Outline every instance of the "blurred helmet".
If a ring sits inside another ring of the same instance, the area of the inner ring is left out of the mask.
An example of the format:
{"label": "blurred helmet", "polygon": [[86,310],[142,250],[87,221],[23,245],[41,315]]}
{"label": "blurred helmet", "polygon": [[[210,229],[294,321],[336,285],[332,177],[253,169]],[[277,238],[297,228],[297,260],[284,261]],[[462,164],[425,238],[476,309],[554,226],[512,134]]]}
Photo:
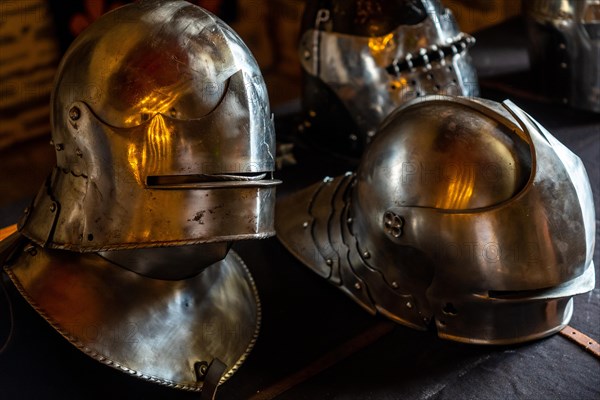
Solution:
{"label": "blurred helmet", "polygon": [[525,3],[528,18],[529,48],[533,73],[545,95],[574,107],[600,113],[600,0],[532,0]]}
{"label": "blurred helmet", "polygon": [[571,318],[573,307],[572,296],[594,289],[593,253],[595,229],[594,207],[588,177],[580,160],[528,115],[509,101],[500,104],[485,100],[431,96],[408,103],[387,118],[362,158],[357,172],[323,181],[277,202],[276,221],[278,236],[287,249],[314,271],[341,289],[368,311],[379,312],[397,322],[418,329],[425,329],[434,324],[440,337],[464,342],[494,344],[521,342],[548,335],[561,329]]}
{"label": "blurred helmet", "polygon": [[260,305],[253,279],[242,260],[230,250],[231,241],[273,236],[274,198],[274,130],[265,85],[255,59],[236,33],[216,16],[185,1],[148,1],[128,5],[106,14],[84,31],[70,47],[59,68],[52,100],[52,136],[58,164],[21,220],[19,231],[28,239],[7,265],[6,272],[30,304],[63,336],[92,358],[142,379],[185,390],[214,389],[238,368],[254,345],[260,321]]}
{"label": "blurred helmet", "polygon": [[305,12],[299,50],[304,79],[303,94],[304,123],[300,126],[310,140],[336,153],[358,157],[370,141],[381,121],[399,105],[411,99],[429,94],[441,94],[475,96],[479,92],[476,73],[466,50],[475,42],[472,37],[460,31],[450,10],[443,7],[438,0],[350,1],[346,0],[322,1],[308,1]]}

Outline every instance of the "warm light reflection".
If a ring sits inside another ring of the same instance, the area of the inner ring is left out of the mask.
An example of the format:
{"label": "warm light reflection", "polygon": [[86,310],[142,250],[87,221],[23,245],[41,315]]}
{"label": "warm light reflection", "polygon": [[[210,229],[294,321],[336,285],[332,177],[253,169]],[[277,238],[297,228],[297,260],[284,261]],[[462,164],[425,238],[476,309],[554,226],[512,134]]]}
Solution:
{"label": "warm light reflection", "polygon": [[152,232],[151,232],[150,228],[146,228],[141,232],[141,236],[140,236],[143,241],[150,241],[152,236]]}
{"label": "warm light reflection", "polygon": [[145,157],[146,155],[144,150],[139,155],[137,150],[138,146],[134,143],[130,143],[128,146],[128,161],[131,167],[132,173],[134,174],[135,178],[139,185],[143,185],[140,175],[141,166],[144,166],[146,162]]}
{"label": "warm light reflection", "polygon": [[438,200],[436,207],[444,209],[453,209],[455,210],[466,209],[472,196],[475,182],[475,172],[473,168],[461,168],[457,173],[456,177],[449,184],[447,188],[447,192],[445,196]]}
{"label": "warm light reflection", "polygon": [[181,91],[177,90],[183,86],[184,82],[180,82],[180,83],[170,88],[170,90],[163,88],[160,90],[168,90],[165,92],[155,92],[142,98],[137,104],[132,107],[130,116],[124,120],[127,125],[139,125],[149,118],[153,118],[157,114],[162,114],[169,115],[180,96]]}
{"label": "warm light reflection", "polygon": [[394,91],[397,91],[402,94],[406,93],[404,92],[409,86],[407,79],[402,77],[398,77],[400,78],[392,79],[390,82],[390,89]]}
{"label": "warm light reflection", "polygon": [[596,1],[592,2],[589,2],[589,3],[583,14],[583,19],[582,17],[583,22],[588,24],[592,23],[596,23],[600,22],[600,1]]}
{"label": "warm light reflection", "polygon": [[384,36],[374,37],[369,38],[369,41],[368,45],[374,57],[378,55],[386,49],[388,45],[393,44],[394,32]]}
{"label": "warm light reflection", "polygon": [[150,122],[147,126],[144,141],[140,144],[134,143],[130,143],[128,147],[128,160],[137,182],[141,185],[145,185],[144,178],[148,173],[148,171],[160,171],[164,165],[170,166],[172,159],[172,136],[163,116],[158,113]]}
{"label": "warm light reflection", "polygon": [[4,239],[17,231],[17,224],[6,227],[0,229],[0,241],[4,240]]}

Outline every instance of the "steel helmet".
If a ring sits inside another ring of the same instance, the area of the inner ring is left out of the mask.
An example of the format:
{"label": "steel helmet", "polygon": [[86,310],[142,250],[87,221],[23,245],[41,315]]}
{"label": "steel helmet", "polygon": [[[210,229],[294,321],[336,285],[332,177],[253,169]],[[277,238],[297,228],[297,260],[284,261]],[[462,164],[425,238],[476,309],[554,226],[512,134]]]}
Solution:
{"label": "steel helmet", "polygon": [[595,112],[600,112],[600,0],[569,0],[565,1],[551,0],[533,0],[525,3],[528,19],[529,48],[532,64],[532,70],[540,86],[548,96],[571,106]]}
{"label": "steel helmet", "polygon": [[265,84],[255,59],[236,33],[223,22],[207,11],[183,1],[144,1],[107,14],[90,26],[70,47],[59,66],[52,98],[52,139],[56,149],[57,167],[37,197],[21,227],[23,234],[46,247],[82,251],[176,245],[268,237],[273,235],[274,169],[274,131]]}
{"label": "steel helmet", "polygon": [[58,164],[21,220],[14,253],[6,260],[5,271],[29,303],[64,337],[92,358],[139,378],[181,389],[211,392],[236,371],[254,345],[260,322],[260,305],[253,279],[242,260],[230,249],[231,241],[273,236],[274,198],[274,131],[265,84],[255,59],[236,33],[216,16],[185,1],[148,0],[128,5],[103,15],[75,40],[59,67],[52,99],[52,136]]}
{"label": "steel helmet", "polygon": [[304,78],[303,85],[303,99],[304,121],[301,127],[310,140],[336,153],[353,156],[359,156],[376,131],[382,120],[399,105],[414,98],[428,94],[440,94],[476,96],[479,92],[476,73],[467,51],[475,39],[460,31],[450,10],[443,7],[438,0],[351,1],[347,0],[322,1],[308,1],[305,11],[299,51]]}
{"label": "steel helmet", "polygon": [[589,181],[581,161],[540,125],[510,101],[499,103],[478,99],[429,96],[403,105],[384,121],[375,139],[364,154],[357,172],[334,178],[329,178],[278,201],[276,220],[278,236],[286,248],[311,269],[334,284],[371,313],[378,312],[402,324],[418,329],[435,326],[440,337],[464,342],[493,344],[514,343],[546,336],[561,329],[571,318],[573,307],[572,296],[594,289],[593,253],[595,229],[594,209]]}

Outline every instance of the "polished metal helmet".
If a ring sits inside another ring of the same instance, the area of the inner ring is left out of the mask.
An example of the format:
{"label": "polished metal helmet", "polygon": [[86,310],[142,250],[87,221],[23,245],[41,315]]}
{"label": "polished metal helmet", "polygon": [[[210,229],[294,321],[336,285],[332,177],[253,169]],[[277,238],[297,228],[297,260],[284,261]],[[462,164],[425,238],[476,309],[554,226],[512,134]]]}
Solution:
{"label": "polished metal helmet", "polygon": [[274,197],[274,132],[265,84],[255,59],[236,33],[213,15],[184,1],[144,1],[137,5],[125,7],[98,20],[72,44],[59,67],[52,98],[52,139],[56,149],[57,167],[37,197],[21,227],[22,234],[49,248],[85,251],[216,242],[273,236],[272,216]]}
{"label": "polished metal helmet", "polygon": [[260,305],[253,279],[242,260],[230,248],[232,241],[273,236],[274,202],[274,129],[265,85],[256,61],[237,34],[220,19],[201,8],[184,1],[148,0],[125,6],[102,16],[75,40],[59,67],[52,99],[52,136],[58,164],[21,220],[13,252],[4,269],[28,302],[65,338],[94,359],[140,378],[185,390],[214,389],[240,366],[255,342],[260,320]]}
{"label": "polished metal helmet", "polygon": [[358,157],[374,135],[381,121],[399,105],[411,99],[429,94],[476,96],[479,92],[476,73],[467,51],[475,39],[460,31],[451,12],[435,0],[354,1],[344,0],[326,1],[316,0],[307,2],[303,23],[299,52],[304,77],[303,88],[304,123],[300,126],[308,139],[336,153]]}
{"label": "polished metal helmet", "polygon": [[574,107],[600,113],[600,0],[532,0],[525,3],[528,19],[529,49],[533,71],[545,95]]}
{"label": "polished metal helmet", "polygon": [[594,209],[589,181],[581,161],[532,118],[508,100],[500,103],[477,99],[428,96],[402,106],[384,121],[375,139],[364,154],[357,172],[334,178],[329,178],[278,201],[275,220],[278,236],[287,249],[319,275],[327,279],[372,313],[378,312],[404,325],[423,330],[435,326],[440,337],[468,343],[499,344],[521,342],[545,336],[560,330],[570,320],[573,309],[572,296],[594,289],[593,255],[595,228]]}

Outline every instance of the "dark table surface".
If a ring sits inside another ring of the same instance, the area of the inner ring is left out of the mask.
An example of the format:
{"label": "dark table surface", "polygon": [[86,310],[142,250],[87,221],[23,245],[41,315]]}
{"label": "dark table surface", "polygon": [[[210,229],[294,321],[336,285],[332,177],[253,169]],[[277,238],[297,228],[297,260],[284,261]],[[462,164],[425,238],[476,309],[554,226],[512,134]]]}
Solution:
{"label": "dark table surface", "polygon": [[[366,313],[352,301],[292,257],[275,238],[237,243],[233,247],[243,258],[254,275],[262,301],[263,313],[261,332],[255,348],[237,373],[223,385],[218,394],[219,399],[271,398],[278,394],[280,399],[600,399],[600,361],[559,334],[527,344],[508,346],[475,346],[439,340],[434,333],[418,332]],[[135,379],[94,361],[81,353],[56,333],[18,295],[13,287],[8,285],[14,319],[14,329],[11,341],[0,357],[0,398],[14,399],[65,398],[153,398],[192,399],[199,395],[161,387]],[[530,89],[524,29],[519,19],[476,34],[478,42],[472,53],[481,78],[482,96],[498,101],[509,98],[535,118],[583,160],[591,180],[596,210],[600,199],[600,115],[575,110],[547,102]],[[297,164],[277,173],[284,183],[278,190],[281,197],[328,175],[333,176],[354,168],[352,163],[297,145],[296,152]],[[600,294],[599,283],[600,245],[593,254],[596,268],[596,289],[575,299],[574,314],[569,325],[600,341]],[[22,209],[30,200],[24,198],[0,208],[0,227],[15,223]],[[4,342],[10,322],[6,297],[0,294],[0,343]],[[282,137],[292,131],[294,117],[281,115],[278,120],[278,133]]]}

